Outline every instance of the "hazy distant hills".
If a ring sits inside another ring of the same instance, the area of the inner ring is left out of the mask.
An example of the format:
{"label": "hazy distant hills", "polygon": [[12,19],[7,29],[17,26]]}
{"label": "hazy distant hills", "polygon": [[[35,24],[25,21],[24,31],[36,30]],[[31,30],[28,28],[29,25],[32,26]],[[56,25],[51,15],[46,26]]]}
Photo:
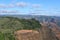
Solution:
{"label": "hazy distant hills", "polygon": [[16,17],[22,19],[20,18],[25,19],[29,19],[33,18],[39,21],[40,22],[46,21],[49,22],[54,22],[60,26],[60,17],[54,16],[50,16],[38,15],[0,15],[0,17],[8,17],[6,16],[11,17]]}

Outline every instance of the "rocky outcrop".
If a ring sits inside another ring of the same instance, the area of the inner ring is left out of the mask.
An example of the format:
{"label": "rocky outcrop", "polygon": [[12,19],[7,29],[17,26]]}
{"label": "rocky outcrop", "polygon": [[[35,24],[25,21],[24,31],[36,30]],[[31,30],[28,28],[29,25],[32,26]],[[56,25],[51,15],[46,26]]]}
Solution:
{"label": "rocky outcrop", "polygon": [[40,40],[57,40],[55,35],[52,31],[52,30],[48,28],[48,24],[44,23],[43,22],[42,27],[39,32],[40,32]]}
{"label": "rocky outcrop", "polygon": [[46,23],[40,25],[42,25],[42,29],[41,27],[39,31],[29,30],[20,30],[15,32],[15,34],[16,40],[58,40],[55,35],[52,31],[52,30],[47,27]]}
{"label": "rocky outcrop", "polygon": [[58,40],[60,40],[60,28],[56,23],[52,23],[52,21],[50,24],[52,28],[51,29],[55,34]]}
{"label": "rocky outcrop", "polygon": [[39,40],[39,32],[38,31],[28,30],[20,30],[15,33],[16,40]]}

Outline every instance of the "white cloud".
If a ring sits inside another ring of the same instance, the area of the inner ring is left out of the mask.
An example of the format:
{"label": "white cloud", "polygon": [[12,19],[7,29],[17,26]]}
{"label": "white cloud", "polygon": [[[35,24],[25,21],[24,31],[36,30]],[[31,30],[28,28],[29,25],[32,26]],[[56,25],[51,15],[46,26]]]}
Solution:
{"label": "white cloud", "polygon": [[37,10],[29,12],[29,14],[36,15],[42,15],[53,16],[60,16],[60,11],[56,11],[44,10]]}
{"label": "white cloud", "polygon": [[28,7],[36,8],[40,8],[41,5],[40,4],[36,4],[24,2],[18,2],[16,3],[5,4],[0,4],[0,8],[8,8],[19,7],[27,7],[30,8]]}
{"label": "white cloud", "polygon": [[32,4],[32,7],[35,8],[40,8],[42,6],[39,4]]}
{"label": "white cloud", "polygon": [[24,7],[28,6],[28,4],[24,2],[20,2],[16,3],[16,6],[19,7]]}
{"label": "white cloud", "polygon": [[7,4],[9,5],[5,4],[0,4],[0,8],[10,8],[15,7],[14,4]]}
{"label": "white cloud", "polygon": [[0,13],[20,13],[18,11],[14,10],[10,11],[12,10],[0,10]]}

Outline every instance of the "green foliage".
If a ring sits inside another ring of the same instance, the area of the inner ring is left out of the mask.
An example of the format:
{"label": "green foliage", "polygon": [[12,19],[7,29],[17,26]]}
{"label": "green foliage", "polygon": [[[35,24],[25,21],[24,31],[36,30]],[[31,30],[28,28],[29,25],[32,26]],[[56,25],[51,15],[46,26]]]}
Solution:
{"label": "green foliage", "polygon": [[0,40],[4,40],[4,36],[0,31]]}
{"label": "green foliage", "polygon": [[28,20],[22,20],[21,22],[23,25],[24,26],[23,29],[29,29],[32,30],[30,29],[34,30],[37,29],[41,27],[40,23],[36,20],[34,19],[35,20],[31,19],[30,19]]}
{"label": "green foliage", "polygon": [[28,30],[26,29],[31,30],[36,30],[40,28],[41,26],[39,22],[37,20],[33,19],[21,19],[10,17],[2,17],[4,18],[0,18],[0,40],[15,40],[14,33],[14,32],[18,30],[24,29]]}

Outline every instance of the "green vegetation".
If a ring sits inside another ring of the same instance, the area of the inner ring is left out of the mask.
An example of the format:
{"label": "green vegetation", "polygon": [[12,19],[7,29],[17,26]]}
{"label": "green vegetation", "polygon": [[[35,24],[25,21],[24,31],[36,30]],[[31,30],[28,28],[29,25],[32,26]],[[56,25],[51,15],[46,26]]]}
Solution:
{"label": "green vegetation", "polygon": [[40,21],[38,21],[34,19],[21,19],[10,17],[4,17],[0,18],[0,40],[15,40],[14,32],[18,30],[24,29],[29,30],[38,30],[41,26],[39,22]]}

